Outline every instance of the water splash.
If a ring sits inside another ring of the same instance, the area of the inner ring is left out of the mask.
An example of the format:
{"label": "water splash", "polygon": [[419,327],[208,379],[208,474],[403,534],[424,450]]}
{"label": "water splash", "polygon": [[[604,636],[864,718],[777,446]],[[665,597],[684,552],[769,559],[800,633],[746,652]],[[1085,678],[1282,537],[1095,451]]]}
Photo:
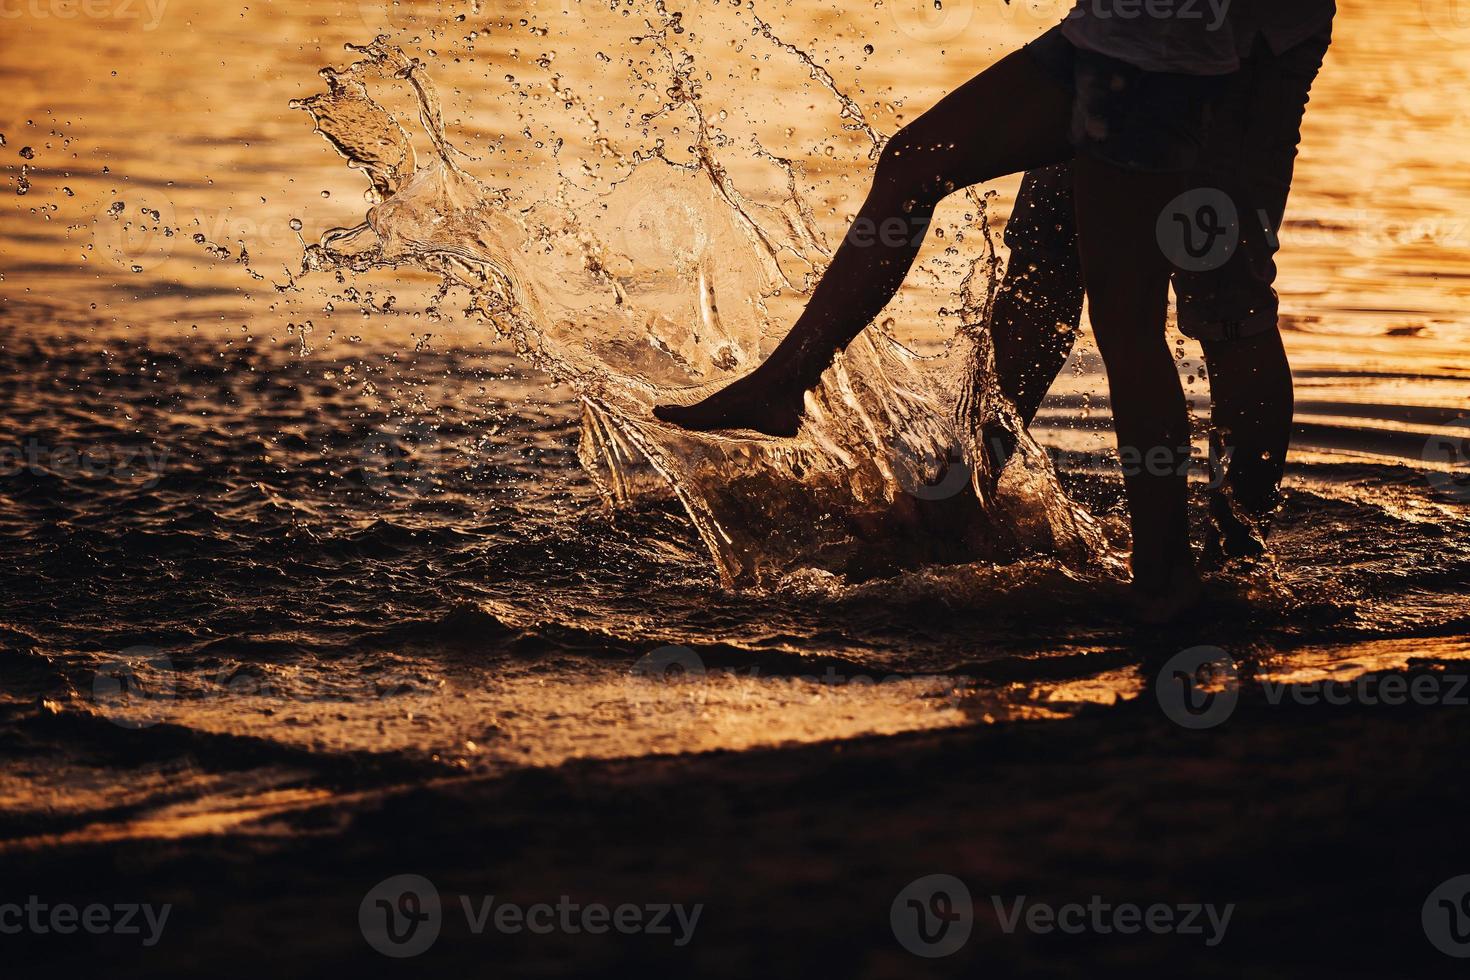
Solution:
{"label": "water splash", "polygon": [[[592,132],[576,180],[563,171],[563,137],[553,140],[554,185],[495,190],[467,169],[468,157],[452,145],[427,68],[382,37],[354,49],[362,58],[342,69],[323,69],[328,91],[292,104],[311,113],[319,131],[370,184],[368,215],[354,228],[329,230],[305,250],[303,273],[415,267],[439,276],[438,302],[464,295],[464,314],[484,320],[526,359],[576,391],[585,407],[579,457],[615,510],[673,494],[687,510],[726,584],[776,581],[805,568],[863,578],[931,562],[1003,561],[1038,551],[1085,565],[1107,554],[1099,526],[1062,494],[1044,452],[1024,433],[996,384],[986,323],[998,260],[986,228],[984,200],[971,195],[975,237],[986,243],[961,286],[962,340],[944,359],[920,359],[883,332],[869,329],[837,360],[808,399],[807,418],[797,439],[686,432],[653,419],[652,404],[711,391],[752,368],[785,329],[768,305],[774,297],[806,294],[831,257],[802,190],[802,168],[751,140],[742,168],[762,167],[770,191],[760,202],[742,192],[723,160],[736,143],[711,120],[695,53],[685,48],[683,19],[655,3],[647,32],[628,39],[650,57],[629,60],[629,86],[659,93],[660,108],[640,114],[644,135],[659,123],[688,140],[687,155],[675,160],[663,139],[628,153],[617,147],[587,105],[553,73],[543,87]],[[884,140],[825,70],[752,13],[755,37],[797,61],[838,104],[844,127],[865,133],[875,154]],[[407,129],[369,88],[409,100],[430,150],[420,160]],[[508,75],[507,82],[523,99],[531,86]],[[1008,447],[1001,466],[984,441]]]}

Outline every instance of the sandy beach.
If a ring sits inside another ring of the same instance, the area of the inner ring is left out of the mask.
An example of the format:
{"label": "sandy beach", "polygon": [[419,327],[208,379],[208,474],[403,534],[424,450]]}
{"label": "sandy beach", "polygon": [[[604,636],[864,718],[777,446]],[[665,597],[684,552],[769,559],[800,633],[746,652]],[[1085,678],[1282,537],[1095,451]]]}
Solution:
{"label": "sandy beach", "polygon": [[[916,975],[1119,976],[1187,969],[1204,976],[1450,976],[1458,966],[1427,943],[1420,908],[1450,871],[1470,866],[1460,818],[1467,801],[1459,761],[1466,748],[1463,704],[1395,706],[1272,704],[1258,686],[1245,685],[1232,717],[1217,729],[1190,732],[1170,722],[1152,696],[1066,719],[735,753],[583,763],[489,779],[451,779],[425,785],[365,789],[350,772],[318,801],[255,817],[221,833],[176,838],[6,845],[1,857],[8,895],[35,892],[80,903],[141,894],[170,905],[166,967],[136,937],[30,936],[12,964],[73,971],[102,958],[115,976],[257,975],[262,969],[298,977],[342,968],[377,976],[413,969],[489,971],[521,976],[662,974],[898,977]],[[703,905],[690,942],[671,934],[473,932],[461,896],[480,902]],[[1202,934],[1005,932],[994,902],[1009,910],[1022,895],[1032,904],[1234,905],[1224,942]],[[442,904],[442,928],[432,945],[413,961],[395,962],[366,947],[357,921],[360,903],[380,880],[408,872],[432,881]],[[973,899],[973,933],[958,954],[937,961],[912,957],[894,941],[889,907],[909,882],[935,873],[964,881]],[[1425,664],[1406,676],[1432,677],[1445,693],[1465,680],[1462,667]]]}

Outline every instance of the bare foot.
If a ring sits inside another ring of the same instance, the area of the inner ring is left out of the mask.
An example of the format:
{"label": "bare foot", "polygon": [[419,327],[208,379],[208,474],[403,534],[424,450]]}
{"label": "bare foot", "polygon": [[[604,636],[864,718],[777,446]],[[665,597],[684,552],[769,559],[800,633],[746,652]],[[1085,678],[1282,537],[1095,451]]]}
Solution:
{"label": "bare foot", "polygon": [[800,386],[788,383],[770,383],[760,377],[759,370],[690,406],[660,405],[654,407],[654,415],[661,420],[695,431],[747,429],[778,437],[792,437],[797,433],[804,408],[804,392]]}
{"label": "bare foot", "polygon": [[1209,507],[1212,525],[1205,542],[1205,561],[1209,567],[1219,567],[1232,560],[1261,558],[1269,554],[1265,539],[1269,525],[1266,519],[1257,520],[1239,513],[1227,495],[1217,490],[1211,493]]}

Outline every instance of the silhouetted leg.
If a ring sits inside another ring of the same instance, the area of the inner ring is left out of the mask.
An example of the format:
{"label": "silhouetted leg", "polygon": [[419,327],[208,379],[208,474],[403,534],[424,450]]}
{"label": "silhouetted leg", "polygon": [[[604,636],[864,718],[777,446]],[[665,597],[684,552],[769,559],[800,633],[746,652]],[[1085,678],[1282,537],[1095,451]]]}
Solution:
{"label": "silhouetted leg", "polygon": [[1212,455],[1216,460],[1228,457],[1227,494],[1211,493],[1211,512],[1224,539],[1223,544],[1226,554],[1239,555],[1261,551],[1253,532],[1264,533],[1277,504],[1288,451],[1294,410],[1294,392],[1290,368],[1279,331],[1273,331],[1228,341],[1203,341],[1212,394]]}
{"label": "silhouetted leg", "polygon": [[882,311],[904,280],[918,252],[937,204],[956,189],[1070,158],[1071,91],[1023,51],[1013,53],[962,86],[893,137],[882,152],[868,196],[799,320],[769,358],[754,372],[694,406],[657,406],[657,417],[696,430],[748,428],[774,435],[793,435],[798,427],[805,391],[815,386],[835,355]]}
{"label": "silhouetted leg", "polygon": [[1213,429],[1212,458],[1229,460],[1222,487],[1211,488],[1210,507],[1225,555],[1260,554],[1270,517],[1277,506],[1292,427],[1294,402],[1290,369],[1279,332],[1274,259],[1293,174],[1302,121],[1312,85],[1331,42],[1330,27],[1278,56],[1262,40],[1227,86],[1210,128],[1202,169],[1193,183],[1227,193],[1238,216],[1240,234],[1234,252],[1216,267],[1175,273],[1180,326],[1184,333],[1201,340],[1210,377]]}
{"label": "silhouetted leg", "polygon": [[1187,509],[1187,469],[1190,451],[1187,409],[1182,387],[1165,335],[1170,264],[1161,252],[1155,230],[1157,217],[1183,183],[1181,175],[1144,173],[1124,169],[1089,156],[1078,156],[1075,165],[1079,245],[1094,334],[1105,365],[1133,535],[1132,568],[1138,593],[1163,606],[1159,619],[1194,600],[1199,588],[1189,541]]}
{"label": "silhouetted leg", "polygon": [[991,319],[997,374],[1002,390],[1015,405],[1023,422],[1029,425],[1074,346],[1082,312],[1084,289],[1080,258],[1077,252],[1071,164],[1062,164],[1026,173],[1004,235],[1010,254],[1005,275],[995,298]]}

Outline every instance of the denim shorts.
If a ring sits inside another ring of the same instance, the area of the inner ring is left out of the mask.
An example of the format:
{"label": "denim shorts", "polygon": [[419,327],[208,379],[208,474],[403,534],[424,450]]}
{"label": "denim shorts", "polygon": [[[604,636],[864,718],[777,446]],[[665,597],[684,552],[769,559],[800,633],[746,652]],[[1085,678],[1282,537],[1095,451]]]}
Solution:
{"label": "denim shorts", "polygon": [[1060,24],[1027,45],[1025,49],[1041,67],[1073,91],[1071,140],[1076,151],[1129,170],[1158,173],[1187,171],[1196,167],[1203,149],[1212,105],[1224,89],[1224,77],[1147,71],[1120,60],[1077,47],[1065,37]]}
{"label": "denim shorts", "polygon": [[[1231,232],[1216,258],[1202,253],[1201,261],[1176,263],[1172,277],[1180,331],[1193,338],[1210,342],[1252,336],[1276,329],[1279,305],[1274,286],[1279,234],[1292,181],[1301,125],[1311,88],[1331,41],[1330,23],[1317,34],[1280,53],[1260,39],[1235,73],[1189,81],[1189,77],[1146,72],[1076,48],[1056,28],[1026,47],[1039,63],[1075,88],[1073,139],[1077,150],[1123,167],[1151,172],[1185,172],[1189,189],[1181,198],[1183,211],[1197,210]],[[1011,249],[1052,251],[1077,247],[1070,163],[1027,172],[1004,235]]]}

